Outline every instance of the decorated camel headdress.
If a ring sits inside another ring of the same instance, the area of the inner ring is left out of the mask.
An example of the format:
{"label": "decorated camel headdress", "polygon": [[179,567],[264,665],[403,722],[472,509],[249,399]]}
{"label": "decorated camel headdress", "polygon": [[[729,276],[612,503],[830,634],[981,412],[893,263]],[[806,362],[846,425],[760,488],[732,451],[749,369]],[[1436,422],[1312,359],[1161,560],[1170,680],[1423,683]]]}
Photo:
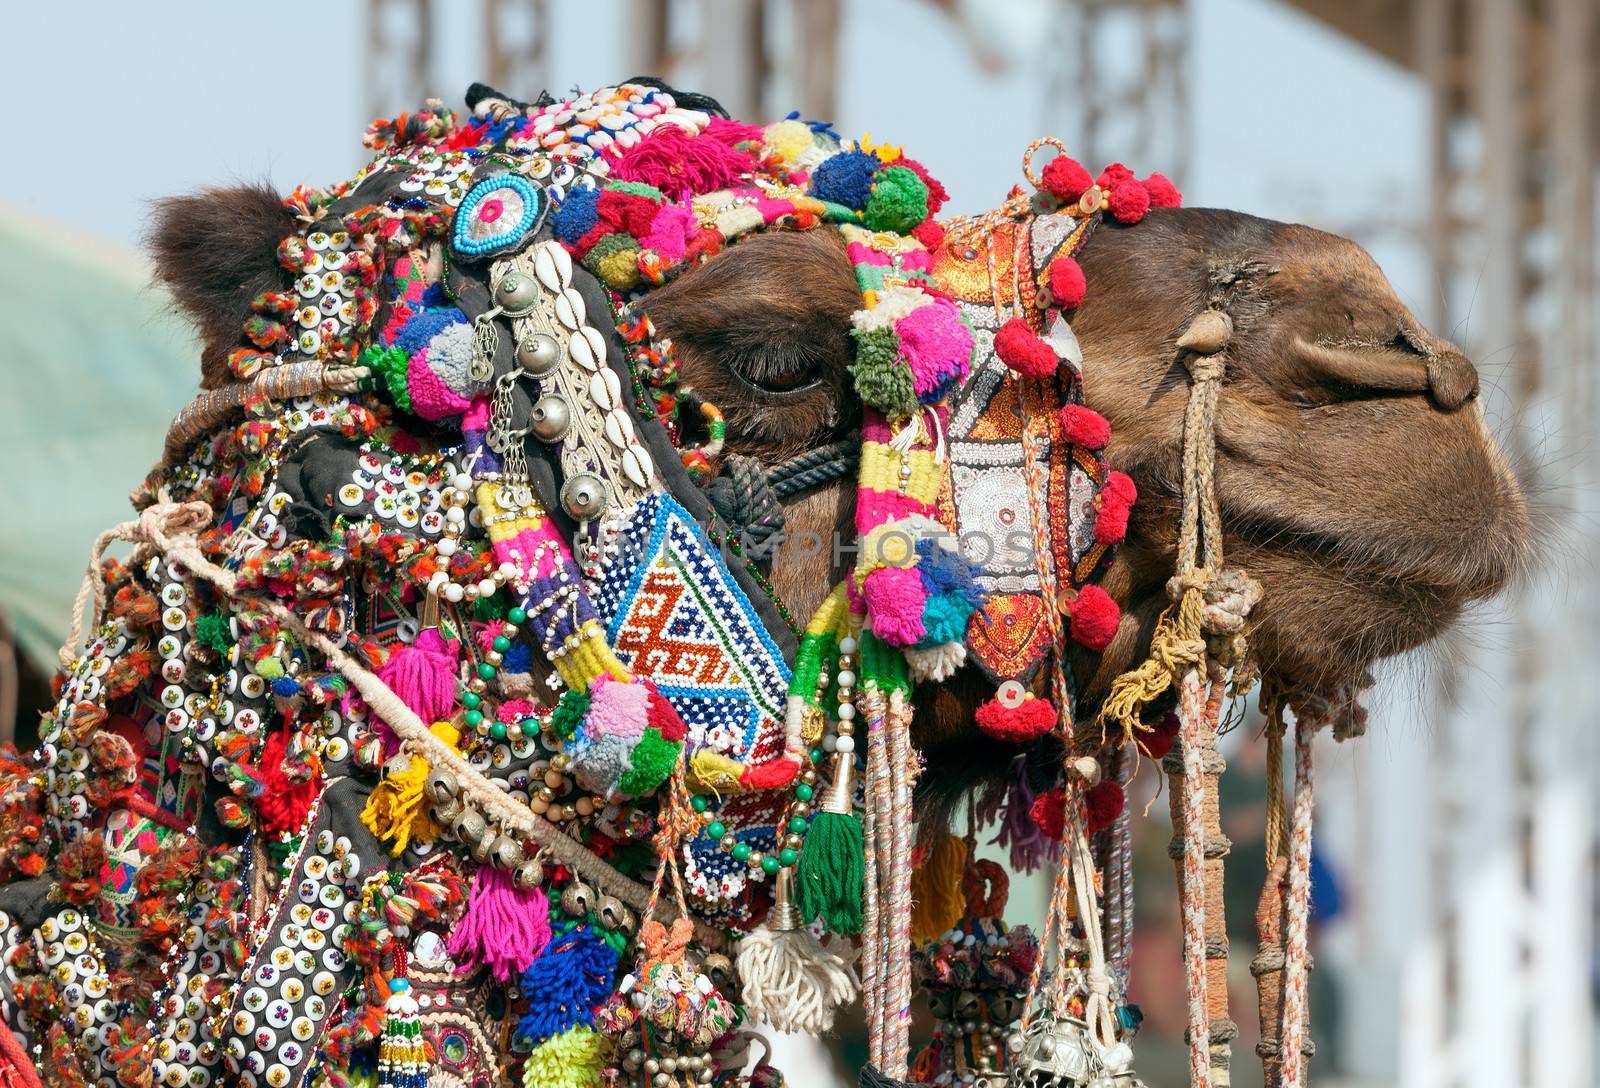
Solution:
{"label": "decorated camel headdress", "polygon": [[[604,1085],[777,1084],[777,1071],[748,1059],[752,1020],[818,1033],[860,992],[869,1022],[869,1083],[1129,1085],[1137,1011],[1127,1003],[1128,829],[1122,790],[1138,757],[1172,745],[1162,699],[1178,685],[1185,917],[1196,1082],[1209,1076],[1204,897],[1206,734],[1258,589],[1222,567],[1207,444],[1229,329],[1213,309],[1179,340],[1194,379],[1186,430],[1181,568],[1149,662],[1119,683],[1096,725],[1078,721],[1067,647],[1103,650],[1119,630],[1117,604],[1093,583],[1126,530],[1134,485],[1104,462],[1107,422],[1083,403],[1082,356],[1068,320],[1087,288],[1073,255],[1102,221],[1132,222],[1179,197],[1167,179],[1112,166],[1096,178],[1060,155],[993,214],[937,225],[944,188],[904,152],[792,118],[760,128],[730,120],[710,101],[637,80],[560,101],[522,103],[474,86],[464,116],[435,105],[371,126],[372,161],[348,182],[240,206],[172,205],[161,241],[175,287],[208,320],[247,289],[241,324],[207,346],[206,391],[180,414],[127,522],[99,540],[38,752],[7,760],[0,801],[4,1034],[52,1084],[455,1084]],[[679,376],[673,346],[650,319],[650,292],[763,232],[837,229],[862,295],[851,325],[860,432],[774,467],[725,454],[726,420]],[[968,837],[914,836],[914,692],[971,666],[994,684],[976,719],[995,744],[1018,745],[1016,787],[995,803],[1014,865],[1057,854],[1057,884],[1041,939],[1003,922],[1006,876]],[[800,625],[767,580],[786,497],[852,473],[855,565]],[[1288,925],[1284,1084],[1297,1078],[1304,911]],[[933,993],[940,1034],[913,1064],[908,1014],[916,981]],[[1302,898],[1306,859],[1298,821],[1289,853]],[[126,561],[99,562],[113,539],[133,544]]]}

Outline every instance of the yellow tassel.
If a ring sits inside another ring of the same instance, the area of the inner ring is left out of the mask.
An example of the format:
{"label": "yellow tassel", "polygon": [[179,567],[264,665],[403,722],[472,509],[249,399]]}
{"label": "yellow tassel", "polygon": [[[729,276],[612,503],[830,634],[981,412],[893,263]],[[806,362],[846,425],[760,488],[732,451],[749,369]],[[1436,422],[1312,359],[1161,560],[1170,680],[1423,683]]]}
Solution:
{"label": "yellow tassel", "polygon": [[[417,754],[409,754],[409,765],[403,770],[386,776],[373,791],[361,815],[362,822],[375,837],[390,844],[391,855],[400,856],[411,842],[431,843],[441,835],[443,830],[431,816],[431,807],[425,795],[425,784],[432,769],[428,760]],[[433,735],[454,749],[458,749],[460,732],[449,722],[437,722],[430,728]]]}
{"label": "yellow tassel", "polygon": [[1189,587],[1177,603],[1168,606],[1158,619],[1147,659],[1115,679],[1098,715],[1103,737],[1107,725],[1115,726],[1122,734],[1122,743],[1133,742],[1137,731],[1149,732],[1140,717],[1142,710],[1172,687],[1189,667],[1199,661],[1206,648],[1200,620],[1205,597],[1199,588]]}
{"label": "yellow tassel", "polygon": [[965,912],[965,897],[962,890],[962,879],[968,858],[968,844],[957,836],[945,836],[932,844],[922,865],[913,871],[910,890],[914,901],[910,935],[914,943],[921,944],[936,940],[959,923]]}

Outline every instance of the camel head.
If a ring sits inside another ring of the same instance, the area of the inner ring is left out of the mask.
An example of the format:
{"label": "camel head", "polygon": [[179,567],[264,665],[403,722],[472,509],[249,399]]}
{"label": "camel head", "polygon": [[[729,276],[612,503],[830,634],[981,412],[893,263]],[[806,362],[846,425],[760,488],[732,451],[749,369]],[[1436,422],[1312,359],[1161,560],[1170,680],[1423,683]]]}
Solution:
{"label": "camel head", "polygon": [[[1227,211],[1159,208],[1134,226],[1109,225],[1093,234],[1078,255],[1091,289],[1071,320],[1083,351],[1086,401],[1111,423],[1110,466],[1131,474],[1140,492],[1127,537],[1101,583],[1123,606],[1120,628],[1104,654],[1073,651],[1080,697],[1091,707],[1116,675],[1144,654],[1173,570],[1183,417],[1190,382],[1176,341],[1207,306],[1225,311],[1233,322],[1216,424],[1218,485],[1228,565],[1244,568],[1265,587],[1251,640],[1258,664],[1290,682],[1317,687],[1365,684],[1371,665],[1441,635],[1468,604],[1501,591],[1530,551],[1527,500],[1485,422],[1475,368],[1457,347],[1428,331],[1405,307],[1370,256],[1355,243],[1325,232]],[[848,315],[861,303],[842,247],[828,232],[751,239],[658,293],[649,303],[653,319],[679,350],[685,379],[721,406],[728,417],[729,449],[772,461],[828,441],[850,428]],[[803,615],[838,574],[838,557],[800,555],[849,517],[849,488],[833,487],[805,496],[787,514],[794,537],[774,567],[773,582]],[[956,682],[930,694],[941,719],[951,723],[969,714],[984,687]]]}

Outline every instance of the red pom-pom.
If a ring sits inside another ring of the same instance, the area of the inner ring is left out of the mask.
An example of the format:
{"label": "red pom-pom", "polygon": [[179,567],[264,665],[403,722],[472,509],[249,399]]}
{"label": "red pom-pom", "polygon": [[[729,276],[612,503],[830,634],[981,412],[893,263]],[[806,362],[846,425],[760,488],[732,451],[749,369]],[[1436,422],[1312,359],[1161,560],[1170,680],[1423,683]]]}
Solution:
{"label": "red pom-pom", "polygon": [[1110,826],[1123,812],[1125,805],[1125,794],[1122,786],[1116,781],[1106,780],[1085,791],[1084,796],[1086,812],[1086,832],[1093,834]]}
{"label": "red pom-pom", "polygon": [[796,759],[778,758],[759,765],[746,764],[739,780],[741,788],[750,792],[763,791],[777,789],[787,785],[798,777],[801,767]]}
{"label": "red pom-pom", "polygon": [[1015,317],[1004,323],[994,336],[994,347],[998,356],[1005,364],[1025,377],[1040,379],[1054,377],[1059,363],[1056,354],[1052,348],[1035,334],[1025,318]]}
{"label": "red pom-pom", "polygon": [[1065,829],[1065,794],[1063,789],[1057,788],[1038,795],[1030,807],[1030,813],[1043,834],[1049,838],[1058,841],[1062,839]]}
{"label": "red pom-pom", "polygon": [[657,729],[664,740],[671,741],[680,741],[686,738],[686,729],[678,714],[651,680],[643,680],[648,693],[647,704],[647,725]]}
{"label": "red pom-pom", "polygon": [[1117,494],[1107,491],[1103,491],[1100,498],[1100,506],[1096,517],[1094,535],[1097,542],[1108,547],[1121,542],[1126,535],[1129,520],[1130,508]]}
{"label": "red pom-pom", "polygon": [[1140,748],[1148,758],[1162,759],[1171,749],[1179,729],[1179,722],[1176,710],[1171,710],[1147,732],[1141,731],[1135,734],[1136,740]]}
{"label": "red pom-pom", "polygon": [[1082,302],[1086,292],[1086,279],[1080,264],[1072,257],[1064,257],[1052,261],[1048,268],[1048,284],[1053,303],[1057,306],[1066,309],[1074,308]]}
{"label": "red pom-pom", "polygon": [[1163,208],[1181,207],[1182,195],[1171,180],[1161,173],[1151,173],[1142,183],[1150,198],[1150,207]]}
{"label": "red pom-pom", "polygon": [[1119,162],[1108,165],[1100,174],[1095,183],[1102,188],[1109,191],[1124,181],[1135,180],[1135,173],[1123,164]]}
{"label": "red pom-pom", "polygon": [[1008,707],[997,698],[989,700],[979,706],[975,714],[977,724],[984,733],[996,739],[1013,743],[1023,743],[1050,731],[1058,721],[1056,709],[1048,699],[1029,697],[1014,707]]}
{"label": "red pom-pom", "polygon": [[1142,184],[1131,178],[1114,186],[1109,193],[1108,206],[1111,213],[1119,222],[1131,224],[1140,221],[1147,212],[1151,203],[1150,195]]}
{"label": "red pom-pom", "polygon": [[1137,489],[1132,479],[1127,474],[1113,470],[1107,473],[1103,491],[1115,494],[1125,505],[1130,507],[1137,501]]}
{"label": "red pom-pom", "polygon": [[929,216],[936,214],[947,201],[949,195],[946,187],[929,173],[924,165],[918,161],[902,156],[892,165],[900,165],[910,170],[924,183],[928,190],[927,204],[927,212]]}
{"label": "red pom-pom", "polygon": [[945,232],[943,227],[930,218],[926,220],[913,229],[911,234],[930,253],[935,252],[943,247]]}
{"label": "red pom-pom", "polygon": [[1063,202],[1076,202],[1091,185],[1091,179],[1086,169],[1077,161],[1064,155],[1058,155],[1045,166],[1041,175],[1041,187]]}
{"label": "red pom-pom", "polygon": [[1065,440],[1074,445],[1091,450],[1099,450],[1108,443],[1111,433],[1110,424],[1101,414],[1083,405],[1067,404],[1058,411],[1058,421]]}
{"label": "red pom-pom", "polygon": [[1120,608],[1110,595],[1096,585],[1086,585],[1079,590],[1070,610],[1070,632],[1073,639],[1085,647],[1096,652],[1103,651],[1111,642],[1117,631],[1120,620]]}

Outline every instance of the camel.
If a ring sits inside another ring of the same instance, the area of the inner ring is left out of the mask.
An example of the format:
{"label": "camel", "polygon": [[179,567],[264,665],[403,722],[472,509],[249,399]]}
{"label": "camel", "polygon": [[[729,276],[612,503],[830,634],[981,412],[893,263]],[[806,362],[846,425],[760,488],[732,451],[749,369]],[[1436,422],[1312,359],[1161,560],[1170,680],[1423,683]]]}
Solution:
{"label": "camel", "polygon": [[[55,707],[33,758],[0,757],[0,1075],[25,1041],[52,1078],[288,1084],[315,1066],[340,1083],[357,1049],[372,1048],[382,1079],[430,1064],[460,1083],[493,1084],[513,1059],[533,1084],[705,1084],[748,1063],[736,992],[782,1023],[820,1031],[858,984],[839,940],[862,931],[869,1011],[891,1027],[875,1082],[904,1076],[910,947],[910,928],[911,744],[922,754],[917,831],[952,876],[952,920],[1016,954],[993,992],[944,992],[937,1007],[980,1037],[986,1062],[1036,1049],[1021,995],[1039,944],[1001,923],[1003,871],[933,842],[953,799],[1002,780],[1022,749],[979,729],[996,677],[896,634],[844,548],[859,526],[851,459],[779,499],[785,531],[775,553],[744,553],[718,529],[718,489],[732,477],[848,446],[902,457],[901,496],[944,471],[943,397],[959,399],[977,335],[945,291],[980,251],[928,224],[935,183],[897,148],[844,145],[822,125],[732,123],[711,100],[641,79],[567,102],[522,103],[475,86],[466,119],[433,107],[372,126],[377,159],[357,180],[326,190],[216,189],[161,205],[152,238],[158,274],[201,333],[201,396],[180,416],[128,522],[97,541]],[[1076,895],[1078,926],[1042,943],[1090,963],[1058,1054],[1131,1084],[1124,1028],[1113,1027],[1077,778],[1093,786],[1121,743],[1080,733],[1064,772],[1054,728],[1088,720],[1158,640],[1178,553],[1195,359],[1212,357],[1216,493],[1227,560],[1259,582],[1247,664],[1297,693],[1359,690],[1378,661],[1425,643],[1513,579],[1531,552],[1528,500],[1485,424],[1473,364],[1414,319],[1358,245],[1318,231],[1232,212],[1164,206],[1124,217],[1097,188],[1071,216],[1087,298],[1038,300],[1071,311],[1072,374],[1050,352],[1032,390],[1050,400],[1061,378],[1111,430],[1079,463],[1090,492],[1125,472],[1139,495],[1126,531],[1090,574],[1120,610],[1115,627],[1003,696],[1061,713],[1021,761],[1057,781],[1061,895]],[[951,364],[892,425],[862,389],[864,313],[883,300],[938,319]],[[972,579],[955,551],[923,539],[917,553],[965,601]],[[510,1060],[489,1032],[512,996],[526,1008]],[[216,1006],[164,1012],[139,997],[182,985]],[[692,392],[708,424],[703,446],[666,410]],[[1027,224],[1071,209],[1012,196],[1005,216]],[[1202,683],[1193,667],[1175,686],[1188,730]],[[98,566],[110,539],[134,544],[134,562]],[[663,394],[639,376],[653,366],[672,377]],[[894,274],[864,291],[873,261]],[[1182,878],[1198,881],[1201,838]]]}

